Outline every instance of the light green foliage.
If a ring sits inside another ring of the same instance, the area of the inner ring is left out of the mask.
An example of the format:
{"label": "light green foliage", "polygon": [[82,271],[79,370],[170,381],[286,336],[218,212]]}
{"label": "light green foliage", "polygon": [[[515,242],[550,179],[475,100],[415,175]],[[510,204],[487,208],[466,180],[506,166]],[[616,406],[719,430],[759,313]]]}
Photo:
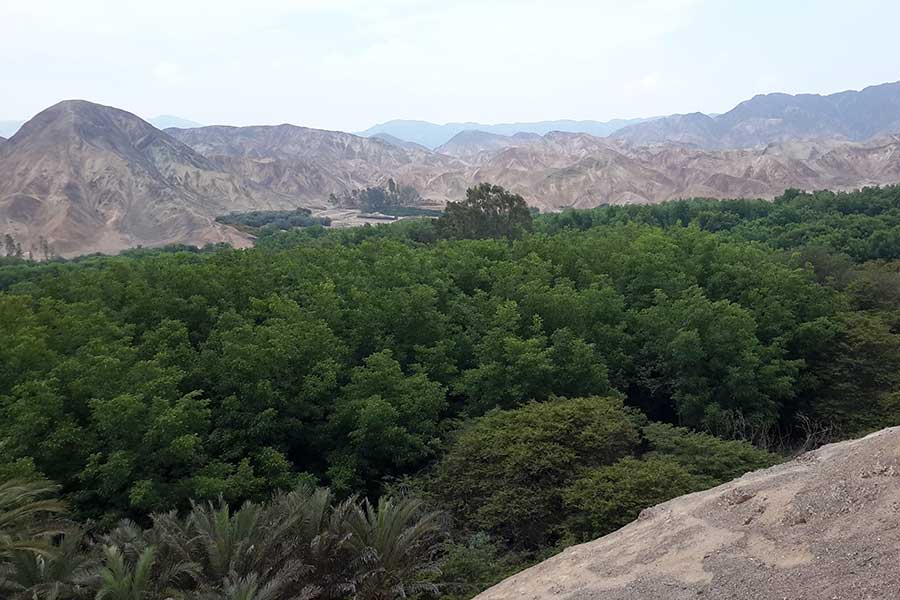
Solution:
{"label": "light green foliage", "polygon": [[613,464],[589,469],[562,492],[565,511],[569,516],[565,525],[567,533],[577,541],[589,541],[618,529],[635,519],[641,510],[676,497],[705,487],[683,467],[671,459],[654,457],[643,459],[628,457]]}
{"label": "light green foliage", "polygon": [[0,564],[9,559],[13,553],[24,550],[38,553],[47,552],[49,537],[57,530],[53,527],[47,525],[47,517],[61,513],[65,510],[65,505],[53,497],[59,488],[55,485],[41,480],[0,480]]}
{"label": "light green foliage", "polygon": [[[377,505],[352,499],[336,503],[328,490],[310,488],[276,496],[263,505],[249,502],[234,510],[224,502],[195,504],[183,517],[173,512],[153,515],[148,528],[126,520],[101,537],[89,537],[76,530],[53,532],[55,542],[50,544],[48,516],[61,507],[55,499],[34,500],[54,491],[47,483],[0,482],[0,568],[0,593],[11,600],[62,600],[92,598],[113,600],[202,599],[288,600],[355,598],[359,600],[384,600],[436,591],[429,579],[434,577],[443,530],[440,514],[427,512],[419,500],[383,497]],[[6,544],[7,536],[15,529],[14,544]]]}
{"label": "light green foliage", "polygon": [[[384,474],[396,475],[420,465],[433,456],[440,444],[440,421],[446,409],[445,392],[441,385],[431,381],[422,373],[407,375],[402,372],[400,364],[394,360],[390,351],[382,351],[365,359],[364,366],[353,369],[350,382],[342,389],[332,420],[334,436],[346,439],[345,451],[336,453],[331,461],[340,466],[333,471],[331,479],[337,489],[347,491],[374,486]],[[344,479],[351,471],[354,477],[349,482]]]}
{"label": "light green foliage", "polygon": [[693,432],[685,428],[676,427],[663,423],[650,423],[642,428],[642,435],[651,450],[647,456],[663,458],[679,465],[689,473],[701,488],[709,488],[731,480],[748,472],[775,465],[779,460],[778,456],[743,442],[732,440],[725,440],[708,434]]}
{"label": "light green foliage", "polygon": [[431,489],[440,504],[452,512],[467,528],[492,532],[516,546],[533,549],[552,541],[555,529],[562,519],[562,491],[581,469],[611,463],[633,452],[639,441],[639,432],[617,399],[590,397],[528,404],[516,410],[492,412],[465,429],[451,446],[437,467]]}

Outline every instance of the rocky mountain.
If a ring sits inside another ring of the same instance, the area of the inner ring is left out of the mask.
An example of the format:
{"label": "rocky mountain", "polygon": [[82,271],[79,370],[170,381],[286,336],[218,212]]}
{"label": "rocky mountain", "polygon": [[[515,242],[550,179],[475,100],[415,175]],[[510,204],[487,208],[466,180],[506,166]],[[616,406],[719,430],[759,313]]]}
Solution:
{"label": "rocky mountain", "polygon": [[167,133],[207,157],[218,166],[267,189],[323,206],[330,194],[342,194],[353,189],[385,184],[389,178],[420,189],[438,190],[438,200],[464,194],[465,186],[461,183],[448,187],[440,182],[447,172],[463,169],[467,166],[456,159],[416,147],[401,147],[376,138],[365,138],[346,133],[313,129],[284,124],[275,126],[232,127],[216,126],[182,130],[170,128]]}
{"label": "rocky mountain", "polygon": [[374,139],[378,139],[390,145],[406,149],[412,150],[429,151],[426,147],[416,143],[403,140],[387,133],[379,133],[369,136]]}
{"label": "rocky mountain", "polygon": [[[845,189],[900,182],[900,134],[882,134],[862,142],[834,136],[797,138],[741,149],[702,149],[702,141],[714,133],[719,119],[697,114],[645,123],[647,136],[605,137],[565,132],[500,134],[478,131],[462,131],[436,151],[381,134],[369,138],[290,125],[243,127],[214,126],[161,131],[131,113],[83,101],[66,101],[41,112],[0,147],[0,234],[10,232],[27,250],[39,248],[42,240],[50,240],[56,253],[66,256],[91,252],[113,252],[130,246],[223,241],[246,244],[244,235],[215,223],[215,216],[232,211],[303,207],[324,211],[334,210],[330,195],[343,196],[354,189],[387,184],[388,179],[414,187],[430,205],[463,198],[468,187],[479,182],[493,182],[523,195],[529,202],[545,211],[569,207],[588,208],[603,204],[649,203],[688,197],[775,197],[791,186],[803,189]],[[870,107],[880,96],[847,96],[839,102]],[[648,132],[662,132],[676,141],[658,145]],[[859,126],[859,131],[876,131],[880,126]],[[887,110],[880,122],[891,122]]]}
{"label": "rocky mountain", "polygon": [[900,502],[900,428],[891,428],[858,440],[829,445],[785,464],[751,474],[708,491],[683,496],[642,512],[636,521],[601,539],[574,547],[507,580],[477,596],[475,600],[683,600],[699,598],[754,600],[765,598],[869,600],[900,597],[900,543],[900,522],[897,517]]}
{"label": "rocky mountain", "polygon": [[454,136],[465,131],[477,131],[504,136],[512,136],[518,133],[529,133],[541,135],[555,131],[587,134],[600,137],[606,136],[626,126],[654,119],[634,118],[636,119],[615,119],[610,121],[572,120],[563,120],[490,124],[464,122],[437,124],[425,121],[409,120],[395,120],[376,125],[357,134],[366,137],[371,137],[381,133],[385,133],[402,140],[414,142],[428,148],[434,149],[449,142]]}
{"label": "rocky mountain", "polygon": [[492,181],[522,194],[542,210],[556,210],[567,207],[586,208],[604,204],[650,203],[689,197],[729,198],[734,197],[772,198],[790,186],[805,189],[849,189],[867,185],[900,183],[900,144],[896,138],[884,138],[867,144],[830,140],[775,144],[757,149],[708,151],[671,145],[639,146],[608,138],[597,138],[580,134],[551,133],[530,144],[505,149],[487,157],[465,176],[466,181]]}
{"label": "rocky mountain", "polygon": [[463,159],[472,162],[479,162],[483,158],[489,155],[505,149],[532,144],[541,139],[540,135],[532,133],[519,133],[509,136],[475,130],[467,130],[459,133],[442,145],[436,148],[435,152]]}
{"label": "rocky mountain", "polygon": [[215,223],[213,217],[226,211],[255,208],[292,206],[292,201],[267,189],[249,184],[131,113],[79,100],[61,102],[43,111],[21,127],[0,152],[0,231],[12,234],[25,250],[37,252],[43,239],[50,242],[55,253],[66,256],[96,252],[111,252],[138,245],[157,245],[176,242],[202,245],[209,242],[248,243],[243,235]]}
{"label": "rocky mountain", "polygon": [[779,93],[760,95],[741,103],[726,113],[713,117],[701,114],[677,115],[629,126],[615,132],[613,136],[638,144],[670,143],[687,144],[705,149],[742,148],[807,138],[839,138],[855,141],[863,141],[881,135],[900,132],[900,82],[868,87],[860,91],[847,91],[825,96],[814,94],[791,95]]}

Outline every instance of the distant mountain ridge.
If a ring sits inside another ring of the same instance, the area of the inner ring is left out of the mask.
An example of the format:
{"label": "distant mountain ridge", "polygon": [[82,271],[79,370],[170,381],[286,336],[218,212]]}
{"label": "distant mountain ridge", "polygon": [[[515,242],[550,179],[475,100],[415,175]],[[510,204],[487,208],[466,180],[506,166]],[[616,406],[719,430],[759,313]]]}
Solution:
{"label": "distant mountain ridge", "polygon": [[466,130],[457,134],[445,143],[435,149],[435,152],[472,161],[478,160],[480,154],[496,152],[507,148],[516,147],[529,144],[542,137],[540,134],[519,132],[513,135],[504,135],[476,130]]}
{"label": "distant mountain ridge", "polygon": [[793,139],[830,138],[843,138],[852,141],[864,141],[877,136],[900,132],[900,81],[867,87],[860,91],[847,91],[829,95],[807,94],[792,95],[780,93],[760,95],[740,103],[728,112],[712,117],[699,113],[671,116],[625,127],[611,135],[638,144],[678,143],[709,149],[744,148],[787,141]]}
{"label": "distant mountain ridge", "polygon": [[604,137],[626,126],[652,120],[656,117],[649,118],[617,119],[608,121],[578,120],[560,120],[516,123],[486,124],[471,122],[459,122],[440,124],[416,120],[394,120],[376,125],[357,134],[364,137],[371,137],[381,133],[385,133],[402,140],[417,143],[432,150],[450,141],[454,136],[465,131],[479,131],[498,135],[511,136],[517,133],[533,133],[541,135],[555,131],[582,133],[600,137]]}
{"label": "distant mountain ridge", "polygon": [[[0,139],[0,234],[11,233],[27,253],[47,240],[57,254],[69,256],[93,252],[114,252],[137,245],[223,242],[245,245],[251,242],[246,235],[216,222],[215,217],[233,211],[303,208],[326,211],[337,208],[330,195],[342,196],[354,189],[397,183],[414,187],[429,206],[460,199],[473,184],[492,182],[522,194],[529,203],[544,210],[592,207],[603,204],[653,203],[678,198],[773,198],[789,187],[835,190],[900,183],[900,117],[900,105],[894,102],[899,83],[826,97],[758,96],[715,118],[698,113],[663,118],[631,127],[612,137],[560,131],[506,134],[465,129],[433,151],[382,132],[369,137],[290,125],[237,127],[223,126],[160,129],[126,111],[81,100],[62,102],[39,113],[8,140]],[[776,141],[737,149],[704,147],[711,144],[749,143],[770,137]]]}
{"label": "distant mountain ridge", "polygon": [[391,145],[407,149],[411,149],[427,151],[430,149],[418,143],[403,140],[387,133],[378,133],[369,137],[381,140]]}
{"label": "distant mountain ridge", "polygon": [[202,127],[203,124],[177,116],[169,115],[160,115],[155,117],[147,119],[147,121],[157,128],[162,130],[173,127],[182,128]]}

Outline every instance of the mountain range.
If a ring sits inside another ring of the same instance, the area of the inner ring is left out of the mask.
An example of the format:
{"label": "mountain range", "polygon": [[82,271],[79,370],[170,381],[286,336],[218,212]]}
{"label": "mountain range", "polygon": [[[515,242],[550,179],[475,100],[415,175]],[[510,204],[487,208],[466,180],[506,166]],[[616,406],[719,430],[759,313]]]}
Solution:
{"label": "mountain range", "polygon": [[833,137],[862,142],[882,134],[900,132],[900,81],[865,88],[861,91],[846,91],[830,95],[806,94],[792,95],[780,93],[760,95],[739,104],[729,111],[714,117],[699,113],[672,116],[627,126],[613,133],[615,137],[639,144],[678,143],[707,149],[744,148],[799,139]]}
{"label": "mountain range", "polygon": [[394,120],[374,126],[357,134],[363,137],[371,137],[381,134],[386,134],[400,140],[412,142],[430,149],[435,149],[451,140],[457,134],[467,131],[478,131],[505,136],[511,136],[518,133],[529,133],[541,135],[555,131],[575,133],[584,133],[595,136],[604,137],[626,126],[653,120],[653,118],[635,118],[633,119],[617,119],[609,121],[575,120],[561,120],[515,123],[487,124],[471,122],[462,122],[439,124],[416,120]]}
{"label": "mountain range", "polygon": [[574,132],[517,132],[511,135],[464,129],[433,150],[384,132],[369,137],[290,125],[238,127],[220,126],[160,129],[126,111],[81,100],[64,101],[39,113],[7,140],[0,138],[0,234],[10,233],[26,251],[38,252],[46,240],[55,253],[66,256],[95,252],[112,252],[138,245],[225,242],[243,246],[252,242],[245,234],[215,222],[216,216],[235,211],[304,207],[316,211],[334,210],[331,194],[341,196],[354,189],[385,184],[389,178],[417,189],[430,205],[462,198],[469,185],[490,181],[520,193],[543,211],[615,203],[646,203],[686,197],[774,197],[788,187],[845,189],[900,182],[900,84],[887,84],[857,92],[808,98],[780,95],[758,96],[719,116],[679,115],[629,126],[609,138]]}

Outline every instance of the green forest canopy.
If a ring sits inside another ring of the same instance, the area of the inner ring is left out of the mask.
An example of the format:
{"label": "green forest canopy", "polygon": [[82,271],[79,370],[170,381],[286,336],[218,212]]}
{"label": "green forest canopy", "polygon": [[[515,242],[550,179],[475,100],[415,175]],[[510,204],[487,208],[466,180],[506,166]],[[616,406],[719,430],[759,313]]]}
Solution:
{"label": "green forest canopy", "polygon": [[[509,236],[494,234],[510,224],[463,230],[424,219],[334,232],[318,228],[271,234],[252,250],[154,250],[39,264],[8,258],[0,268],[0,476],[57,480],[75,516],[109,526],[123,516],[145,523],[150,512],[189,508],[191,500],[263,501],[279,490],[326,484],[339,498],[361,493],[375,500],[387,491],[409,490],[452,517],[442,578],[478,588],[553,547],[607,533],[636,516],[640,508],[693,489],[701,489],[778,460],[766,451],[799,445],[813,430],[845,437],[899,422],[900,187],[844,193],[787,191],[776,202],[695,200],[516,217]],[[471,568],[489,557],[496,570]]]}

